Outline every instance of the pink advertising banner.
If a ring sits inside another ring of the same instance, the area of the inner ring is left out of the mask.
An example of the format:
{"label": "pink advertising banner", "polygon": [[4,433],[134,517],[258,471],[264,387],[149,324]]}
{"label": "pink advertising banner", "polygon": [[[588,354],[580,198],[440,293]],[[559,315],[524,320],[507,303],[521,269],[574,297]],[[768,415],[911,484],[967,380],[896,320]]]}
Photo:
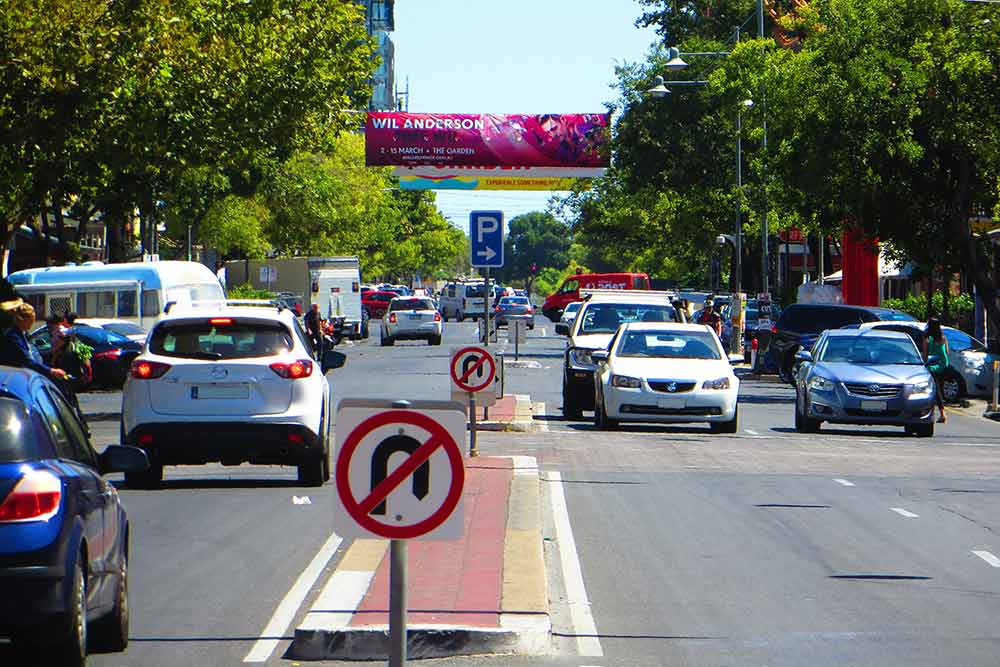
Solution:
{"label": "pink advertising banner", "polygon": [[459,114],[429,114],[398,112],[369,112],[366,127],[366,165],[371,166],[412,166],[416,165],[605,168],[609,166],[608,138],[609,114],[543,114],[539,115]]}

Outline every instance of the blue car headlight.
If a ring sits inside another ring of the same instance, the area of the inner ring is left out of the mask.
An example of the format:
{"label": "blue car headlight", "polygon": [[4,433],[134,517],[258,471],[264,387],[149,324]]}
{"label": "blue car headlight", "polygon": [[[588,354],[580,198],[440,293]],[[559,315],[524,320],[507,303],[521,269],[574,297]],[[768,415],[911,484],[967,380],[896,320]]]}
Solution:
{"label": "blue car headlight", "polygon": [[809,382],[809,389],[816,391],[822,391],[829,392],[834,390],[836,384],[831,380],[821,376],[813,376]]}

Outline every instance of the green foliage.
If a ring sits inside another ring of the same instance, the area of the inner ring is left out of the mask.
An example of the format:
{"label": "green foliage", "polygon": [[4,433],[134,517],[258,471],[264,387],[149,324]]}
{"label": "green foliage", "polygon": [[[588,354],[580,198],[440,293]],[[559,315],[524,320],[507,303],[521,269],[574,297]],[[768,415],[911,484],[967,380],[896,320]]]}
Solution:
{"label": "green foliage", "polygon": [[569,227],[555,218],[551,213],[533,212],[512,218],[509,222],[509,228],[505,243],[505,264],[499,273],[500,279],[507,282],[518,281],[531,282],[533,265],[538,272],[547,267],[562,268],[569,262],[569,250],[572,243],[572,237]]}
{"label": "green foliage", "polygon": [[268,290],[255,289],[249,282],[244,284],[231,287],[227,291],[227,298],[234,299],[273,299],[276,295]]}
{"label": "green foliage", "polygon": [[561,285],[566,278],[579,273],[590,273],[591,269],[573,260],[571,260],[568,266],[562,269],[558,269],[550,267],[540,270],[533,283],[532,288],[533,293],[546,297],[555,292]]}
{"label": "green foliage", "polygon": [[205,245],[225,255],[239,249],[247,258],[262,259],[270,247],[264,233],[265,225],[268,224],[270,213],[259,197],[242,197],[235,195],[230,195],[212,205],[201,224],[200,237]]}
{"label": "green foliage", "polygon": [[[884,307],[900,310],[909,314],[922,321],[926,321],[928,317],[926,295],[908,295],[901,299],[888,299],[883,302]],[[949,312],[952,317],[958,317],[972,312],[975,306],[973,297],[965,292],[956,296],[954,295],[949,298]],[[944,296],[942,292],[934,292],[932,299],[932,312],[939,316],[944,312]]]}

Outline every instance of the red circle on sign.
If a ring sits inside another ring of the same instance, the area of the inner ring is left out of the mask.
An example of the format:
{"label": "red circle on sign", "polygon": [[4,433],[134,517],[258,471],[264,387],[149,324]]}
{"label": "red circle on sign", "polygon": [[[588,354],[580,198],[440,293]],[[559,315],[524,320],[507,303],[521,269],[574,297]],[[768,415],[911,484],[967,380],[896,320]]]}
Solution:
{"label": "red circle on sign", "polygon": [[[338,493],[349,515],[363,528],[374,534],[390,539],[411,539],[433,531],[446,521],[460,501],[464,485],[464,468],[461,449],[444,427],[429,416],[419,413],[401,410],[394,410],[376,414],[358,425],[347,437],[338,455],[335,470],[335,480]],[[433,439],[439,440],[447,455],[451,466],[452,478],[448,493],[441,507],[424,520],[409,526],[395,526],[382,523],[362,511],[350,488],[349,472],[350,460],[363,438],[376,429],[389,424],[409,424],[427,430]]]}
{"label": "red circle on sign", "polygon": [[[487,350],[475,346],[464,348],[460,350],[453,356],[450,371],[451,376],[456,385],[462,390],[467,392],[474,393],[481,391],[487,387],[493,382],[496,372],[496,365],[494,360]],[[487,379],[480,385],[474,385],[468,384],[462,380],[462,376],[457,373],[457,364],[468,351],[484,355],[486,359],[483,363],[488,363],[490,370]]]}

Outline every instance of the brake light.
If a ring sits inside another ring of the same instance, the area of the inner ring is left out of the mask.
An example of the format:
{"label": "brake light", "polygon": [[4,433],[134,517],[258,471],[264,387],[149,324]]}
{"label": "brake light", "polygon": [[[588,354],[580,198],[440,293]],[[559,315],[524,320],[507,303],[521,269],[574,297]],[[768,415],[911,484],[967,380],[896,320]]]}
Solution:
{"label": "brake light", "polygon": [[95,352],[92,356],[93,359],[102,359],[117,360],[121,356],[123,351],[119,348],[115,348],[113,349],[107,350],[99,352]]}
{"label": "brake light", "polygon": [[302,435],[297,433],[288,433],[287,436],[287,442],[294,444],[301,444],[305,441]]}
{"label": "brake light", "polygon": [[778,331],[776,325],[772,325],[770,329],[770,331],[772,334],[776,334]]}
{"label": "brake light", "polygon": [[161,377],[172,367],[168,364],[154,361],[134,360],[130,368],[130,374],[132,378],[139,379],[155,379]]}
{"label": "brake light", "polygon": [[229,326],[233,324],[232,318],[213,318],[209,320],[210,324],[214,326]]}
{"label": "brake light", "polygon": [[58,511],[61,499],[62,487],[60,479],[51,473],[39,470],[30,470],[21,479],[0,506],[0,523],[13,522],[46,521],[53,517]]}
{"label": "brake light", "polygon": [[282,362],[274,363],[269,366],[271,370],[281,377],[287,379],[299,379],[309,377],[312,373],[314,363],[310,360],[298,360],[290,363],[284,363]]}
{"label": "brake light", "polygon": [[439,322],[441,321],[441,317],[440,313],[436,312],[435,312],[434,316],[434,320],[435,322]]}
{"label": "brake light", "polygon": [[391,313],[389,316],[389,322],[392,323],[396,323],[397,321],[397,317],[395,313]]}

